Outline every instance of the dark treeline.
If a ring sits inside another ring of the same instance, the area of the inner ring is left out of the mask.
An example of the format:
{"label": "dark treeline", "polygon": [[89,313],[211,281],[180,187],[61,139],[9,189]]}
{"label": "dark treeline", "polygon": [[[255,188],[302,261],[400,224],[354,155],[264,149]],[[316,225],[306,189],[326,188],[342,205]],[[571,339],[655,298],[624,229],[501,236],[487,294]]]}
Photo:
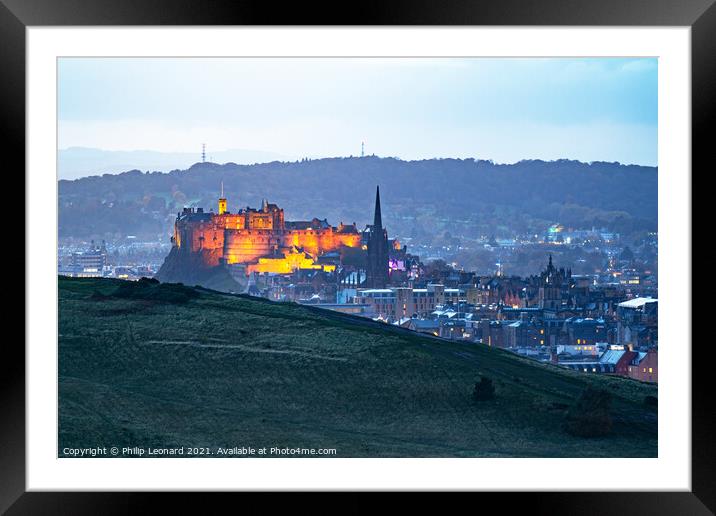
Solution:
{"label": "dark treeline", "polygon": [[328,217],[331,223],[346,222],[369,223],[375,186],[379,183],[386,208],[386,220],[407,234],[417,225],[426,224],[415,220],[417,214],[468,220],[475,227],[501,226],[519,232],[538,230],[546,223],[557,222],[573,227],[603,227],[626,234],[657,230],[657,168],[601,162],[585,163],[570,160],[546,161],[534,160],[505,165],[482,160],[439,159],[412,161],[369,156],[364,158],[331,158],[249,165],[198,163],[187,170],[175,170],[170,173],[131,171],[115,175],[94,176],[71,181],[59,180],[60,236],[86,237],[107,234],[158,234],[168,231],[173,216],[185,205],[214,208],[222,180],[231,212],[248,205],[257,207],[263,197],[284,207],[288,220]]}

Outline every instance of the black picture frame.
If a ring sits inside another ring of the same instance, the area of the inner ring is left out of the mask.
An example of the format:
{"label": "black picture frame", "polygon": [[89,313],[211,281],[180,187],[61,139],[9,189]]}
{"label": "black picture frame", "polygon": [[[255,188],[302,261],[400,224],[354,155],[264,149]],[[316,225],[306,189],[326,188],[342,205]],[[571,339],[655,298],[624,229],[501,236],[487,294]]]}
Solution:
{"label": "black picture frame", "polygon": [[[716,6],[713,0],[496,0],[485,1],[443,0],[436,2],[417,0],[348,3],[296,2],[282,5],[267,1],[218,0],[207,2],[184,0],[146,0],[142,2],[119,2],[108,0],[0,0],[0,80],[4,158],[16,160],[2,179],[25,169],[24,147],[25,139],[25,31],[27,26],[105,25],[428,25],[687,26],[691,27],[692,59],[692,169],[705,173],[713,167],[709,129],[716,120]],[[692,347],[692,492],[666,492],[552,493],[480,493],[480,497],[500,505],[500,512],[523,508],[539,514],[713,514],[716,509],[714,467],[716,456],[710,415],[716,413],[708,379],[713,357],[713,345],[708,340]],[[0,511],[9,514],[107,514],[141,512],[151,500],[167,503],[169,495],[146,493],[25,493],[25,355],[22,347],[8,339],[4,344],[0,361]],[[172,503],[180,503],[184,514],[200,507],[203,514],[216,499],[182,493],[171,494]],[[265,503],[245,494],[245,509],[259,502],[264,510]],[[353,509],[361,502],[346,504]],[[683,277],[691,285],[692,277]]]}

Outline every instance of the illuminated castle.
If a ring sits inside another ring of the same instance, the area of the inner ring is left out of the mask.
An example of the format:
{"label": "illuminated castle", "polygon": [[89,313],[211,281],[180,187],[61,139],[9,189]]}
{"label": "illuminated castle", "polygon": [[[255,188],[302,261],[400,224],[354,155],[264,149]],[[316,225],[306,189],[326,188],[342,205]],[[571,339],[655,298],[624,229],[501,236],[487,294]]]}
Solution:
{"label": "illuminated castle", "polygon": [[290,273],[298,269],[320,269],[330,273],[335,269],[335,265],[320,263],[320,258],[327,253],[338,252],[346,248],[360,247],[362,236],[355,224],[332,226],[325,220],[313,219],[309,221],[284,221],[284,210],[264,199],[260,210],[248,207],[231,214],[227,209],[227,202],[222,192],[218,205],[218,213],[204,212],[202,208],[185,208],[176,218],[172,240],[175,252],[181,255],[200,256],[204,266],[245,264],[247,274],[253,272]]}

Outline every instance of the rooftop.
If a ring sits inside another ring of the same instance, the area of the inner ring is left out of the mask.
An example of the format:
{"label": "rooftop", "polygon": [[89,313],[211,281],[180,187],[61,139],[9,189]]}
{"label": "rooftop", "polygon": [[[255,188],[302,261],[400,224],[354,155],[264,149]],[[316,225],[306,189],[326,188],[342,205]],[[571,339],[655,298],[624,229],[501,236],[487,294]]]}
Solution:
{"label": "rooftop", "polygon": [[646,303],[658,302],[658,299],[654,298],[646,297],[638,297],[618,304],[619,307],[630,308],[639,308],[643,307]]}
{"label": "rooftop", "polygon": [[625,350],[610,350],[605,351],[602,355],[599,360],[601,363],[612,364],[616,364],[619,360],[626,352]]}

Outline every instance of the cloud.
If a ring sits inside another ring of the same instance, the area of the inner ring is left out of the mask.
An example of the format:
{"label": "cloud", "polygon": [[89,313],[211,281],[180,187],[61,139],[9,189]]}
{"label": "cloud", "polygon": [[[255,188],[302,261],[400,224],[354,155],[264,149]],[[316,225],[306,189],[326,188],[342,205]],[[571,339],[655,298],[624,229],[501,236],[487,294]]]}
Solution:
{"label": "cloud", "polygon": [[72,59],[60,61],[59,146],[82,146],[116,150],[152,149],[168,152],[188,151],[206,142],[214,149],[247,148],[298,156],[329,156],[357,154],[364,139],[377,154],[416,157],[480,155],[505,162],[550,154],[555,157],[653,163],[656,159],[657,87],[657,59],[604,59],[365,58],[143,59]]}
{"label": "cloud", "polygon": [[637,59],[629,61],[621,65],[621,70],[625,72],[629,72],[640,73],[647,72],[656,71],[658,65],[658,61],[655,57],[651,59]]}

